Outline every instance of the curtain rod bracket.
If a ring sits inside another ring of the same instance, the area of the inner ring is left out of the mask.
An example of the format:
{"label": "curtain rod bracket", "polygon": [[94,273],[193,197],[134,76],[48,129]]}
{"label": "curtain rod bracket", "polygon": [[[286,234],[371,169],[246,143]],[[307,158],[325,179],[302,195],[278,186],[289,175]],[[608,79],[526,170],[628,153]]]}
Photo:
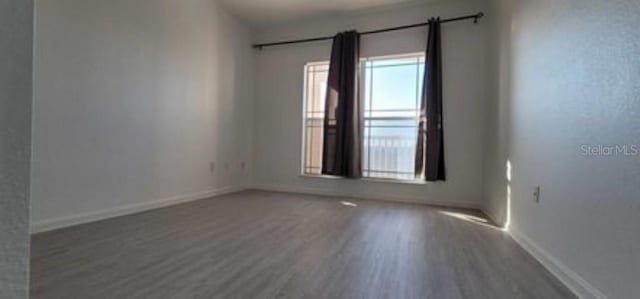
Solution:
{"label": "curtain rod bracket", "polygon": [[477,24],[478,23],[478,19],[483,17],[485,15],[481,12],[479,12],[479,13],[475,15],[474,19],[473,23],[474,21],[474,24]]}

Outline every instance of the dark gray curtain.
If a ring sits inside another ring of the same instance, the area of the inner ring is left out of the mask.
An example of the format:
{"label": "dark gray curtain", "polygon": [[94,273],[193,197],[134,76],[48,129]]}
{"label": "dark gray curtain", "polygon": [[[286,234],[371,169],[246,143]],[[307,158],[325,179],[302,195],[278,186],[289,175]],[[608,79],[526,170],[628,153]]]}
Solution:
{"label": "dark gray curtain", "polygon": [[333,175],[354,178],[358,178],[362,176],[361,157],[361,112],[358,94],[359,54],[359,34],[354,30],[336,34],[333,40],[326,98],[323,141],[322,174]]}
{"label": "dark gray curtain", "polygon": [[431,18],[429,21],[424,80],[422,93],[417,145],[415,159],[415,175],[419,177],[423,175],[426,181],[434,181],[445,180],[444,147],[443,125],[442,116],[443,112],[442,97],[442,63],[440,18]]}

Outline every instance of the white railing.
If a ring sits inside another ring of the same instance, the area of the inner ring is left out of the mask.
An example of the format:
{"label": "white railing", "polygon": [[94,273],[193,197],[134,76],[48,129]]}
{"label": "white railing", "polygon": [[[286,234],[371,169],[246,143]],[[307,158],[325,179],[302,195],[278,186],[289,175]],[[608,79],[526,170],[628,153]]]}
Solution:
{"label": "white railing", "polygon": [[[364,131],[365,136],[363,143],[363,174],[365,177],[398,179],[409,180],[414,179],[414,170],[415,148],[417,140],[415,135],[406,133],[404,136],[390,135],[392,136],[378,135],[369,136],[371,129],[384,128],[389,128],[398,129],[403,128],[412,131],[417,129],[413,126],[407,125],[398,125],[397,123],[388,125],[373,125],[365,126]],[[379,121],[415,121],[415,118],[409,117],[365,117],[365,123],[370,124]],[[321,127],[323,118],[315,117],[306,117],[306,127]],[[316,160],[317,165],[309,165],[305,164],[305,168],[304,172],[308,174],[320,174],[320,168],[321,162]],[[305,158],[309,154],[308,149],[314,147],[321,147],[321,143],[309,143],[308,139],[305,139]]]}
{"label": "white railing", "polygon": [[410,179],[413,177],[416,139],[411,136],[369,136],[365,139],[364,146],[364,175],[370,177],[374,177]]}

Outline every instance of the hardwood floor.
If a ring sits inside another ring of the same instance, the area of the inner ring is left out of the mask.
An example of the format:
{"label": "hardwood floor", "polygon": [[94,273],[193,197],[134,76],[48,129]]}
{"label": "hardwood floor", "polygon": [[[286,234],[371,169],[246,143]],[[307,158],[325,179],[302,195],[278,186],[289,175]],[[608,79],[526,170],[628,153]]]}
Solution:
{"label": "hardwood floor", "polygon": [[474,211],[438,208],[420,205],[257,191],[246,191],[224,196],[34,235],[32,239],[31,294],[32,298],[547,298],[575,298],[572,294],[503,232],[483,222],[482,215]]}

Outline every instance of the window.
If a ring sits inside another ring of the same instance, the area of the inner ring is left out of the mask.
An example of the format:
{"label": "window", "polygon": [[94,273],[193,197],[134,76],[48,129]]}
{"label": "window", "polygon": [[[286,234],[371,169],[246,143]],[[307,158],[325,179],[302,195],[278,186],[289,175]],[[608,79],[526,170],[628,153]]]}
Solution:
{"label": "window", "polygon": [[321,174],[323,138],[323,127],[325,103],[325,99],[329,65],[327,61],[321,63],[310,63],[305,66],[305,72],[306,80],[305,88],[304,137],[304,165],[303,174]]}
{"label": "window", "polygon": [[[417,130],[424,65],[424,54],[419,54],[367,58],[361,59],[360,70],[361,74],[360,93],[363,109],[363,176],[369,178],[378,178],[404,180],[414,180],[414,160],[417,137]],[[324,107],[327,79],[329,66],[327,62],[307,63],[305,70],[304,143],[303,174],[321,175]]]}

